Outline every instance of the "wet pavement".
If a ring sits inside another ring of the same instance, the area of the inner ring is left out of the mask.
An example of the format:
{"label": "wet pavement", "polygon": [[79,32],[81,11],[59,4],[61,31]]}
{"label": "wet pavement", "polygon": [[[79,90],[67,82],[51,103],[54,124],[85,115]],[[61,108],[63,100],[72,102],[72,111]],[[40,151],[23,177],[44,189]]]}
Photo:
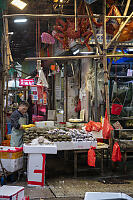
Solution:
{"label": "wet pavement", "polygon": [[83,200],[86,192],[122,192],[127,194],[133,197],[133,178],[131,170],[129,176],[123,176],[123,181],[118,181],[110,182],[109,183],[110,179],[103,179],[106,177],[119,177],[122,175],[121,171],[122,173],[120,166],[115,172],[110,168],[106,169],[104,177],[100,175],[99,171],[91,170],[80,174],[79,173],[77,178],[74,178],[73,173],[73,165],[69,162],[64,162],[60,159],[56,159],[56,161],[54,157],[51,159],[47,159],[46,166],[46,168],[45,187],[30,187],[28,186],[26,181],[27,177],[24,174],[20,176],[20,180],[16,180],[16,181],[11,183],[10,180],[7,184],[9,185],[24,186],[25,190],[25,196],[29,196],[31,200],[41,200],[45,199],[50,200]]}

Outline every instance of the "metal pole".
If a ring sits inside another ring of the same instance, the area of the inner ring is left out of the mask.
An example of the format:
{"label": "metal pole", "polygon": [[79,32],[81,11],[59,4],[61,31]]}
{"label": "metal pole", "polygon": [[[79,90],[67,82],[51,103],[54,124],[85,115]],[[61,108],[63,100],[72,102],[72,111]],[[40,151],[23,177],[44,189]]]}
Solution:
{"label": "metal pole", "polygon": [[94,61],[95,73],[95,119],[96,123],[98,120],[98,116],[97,115],[98,111],[98,107],[97,96],[97,71],[98,63],[95,59]]}

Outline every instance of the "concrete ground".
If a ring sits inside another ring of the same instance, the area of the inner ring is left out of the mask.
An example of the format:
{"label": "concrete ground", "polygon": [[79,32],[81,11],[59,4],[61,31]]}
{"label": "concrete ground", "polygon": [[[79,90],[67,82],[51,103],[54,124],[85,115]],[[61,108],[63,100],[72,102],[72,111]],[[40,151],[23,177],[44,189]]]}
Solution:
{"label": "concrete ground", "polygon": [[[83,200],[86,192],[122,192],[127,194],[133,197],[133,179],[132,172],[129,170],[130,175],[126,176],[122,176],[124,181],[125,182],[120,182],[118,178],[116,183],[112,184],[105,181],[107,176],[108,177],[114,177],[119,178],[122,174],[122,170],[121,165],[117,166],[117,168],[113,172],[110,166],[112,165],[109,162],[109,168],[105,169],[105,173],[103,178],[102,176],[101,178],[100,171],[89,169],[89,171],[79,173],[77,178],[74,178],[73,173],[73,162],[71,162],[71,158],[69,158],[69,161],[65,162],[61,157],[57,157],[59,158],[52,156],[54,157],[47,157],[46,166],[46,168],[45,187],[31,187],[27,186],[27,182],[26,181],[27,177],[24,174],[20,176],[20,180],[16,180],[15,182],[10,182],[10,181],[6,184],[11,185],[15,185],[24,186],[25,188],[25,196],[29,196],[31,200],[41,200],[45,199],[50,200]],[[89,167],[85,165],[83,164],[84,167]],[[83,159],[82,156],[81,159]],[[99,163],[96,164],[99,165]]]}

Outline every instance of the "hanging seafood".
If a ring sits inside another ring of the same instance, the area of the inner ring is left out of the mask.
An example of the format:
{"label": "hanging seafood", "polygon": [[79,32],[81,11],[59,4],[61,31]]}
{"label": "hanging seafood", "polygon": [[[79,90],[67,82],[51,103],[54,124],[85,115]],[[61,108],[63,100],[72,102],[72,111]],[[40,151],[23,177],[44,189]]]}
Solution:
{"label": "hanging seafood", "polygon": [[[90,51],[90,48],[88,44],[89,38],[90,38],[92,34],[92,30],[91,30],[89,22],[89,18],[84,18],[78,18],[77,21],[77,29],[75,32],[75,22],[73,18],[69,18],[65,20],[58,18],[56,21],[56,25],[54,27],[53,35],[56,39],[60,41],[64,49],[69,49],[69,43],[71,39],[76,40],[74,39],[79,39],[79,40],[81,44],[85,44],[88,48]],[[77,14],[80,15],[84,15],[85,13],[85,5],[84,1],[80,1],[80,4],[77,10]]]}
{"label": "hanging seafood", "polygon": [[55,41],[54,37],[49,34],[50,33],[43,32],[41,36],[41,39],[42,43],[49,44],[54,44],[55,42]]}
{"label": "hanging seafood", "polygon": [[[89,40],[93,33],[90,27],[89,20],[89,18],[83,18],[85,17],[81,18],[78,18],[77,21],[77,29],[75,32],[75,22],[73,18],[68,18],[64,20],[59,18],[56,21],[56,25],[54,26],[54,30],[52,34],[62,45],[63,48],[65,49],[69,49],[69,44],[71,40],[73,40],[78,39],[79,41],[82,45],[86,45],[88,48],[88,50],[90,50],[89,43],[88,45]],[[121,33],[118,40],[120,42],[129,41],[133,39],[133,20],[131,20],[124,28]],[[110,34],[114,36],[118,31],[122,21],[122,18],[116,18],[115,20],[111,21],[110,18],[106,18],[107,28],[107,33]],[[108,8],[109,6],[109,11],[107,15],[108,16],[121,16],[121,14],[117,6],[111,3],[111,0],[108,0],[107,2]],[[77,10],[77,15],[84,15],[85,13],[85,3],[84,1],[80,1],[80,4]],[[92,20],[95,26],[97,27],[101,27],[103,24],[102,22],[98,22],[96,18],[93,15],[93,13],[89,5],[88,6],[89,10],[91,17],[92,15]]]}

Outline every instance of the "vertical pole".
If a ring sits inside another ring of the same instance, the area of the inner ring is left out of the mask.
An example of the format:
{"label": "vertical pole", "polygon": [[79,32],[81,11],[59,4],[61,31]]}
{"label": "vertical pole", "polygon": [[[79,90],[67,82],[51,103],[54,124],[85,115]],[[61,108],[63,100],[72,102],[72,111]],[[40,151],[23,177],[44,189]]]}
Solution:
{"label": "vertical pole", "polygon": [[77,0],[74,0],[74,5],[75,17],[75,33],[77,30]]}
{"label": "vertical pole", "polygon": [[[2,106],[2,130],[3,128],[2,133],[2,140],[4,139],[5,133],[6,120],[6,116],[8,105],[8,70],[10,66],[10,60],[9,62],[10,52],[9,46],[8,35],[8,20],[6,17],[3,21],[4,31],[4,57],[3,55],[4,59],[4,69],[3,84],[2,83],[3,91]],[[4,94],[5,88],[5,82],[6,84],[6,95]],[[4,107],[5,103],[5,96],[6,98],[6,107]]]}
{"label": "vertical pole", "polygon": [[[66,120],[67,122],[68,115],[67,111],[68,113],[68,102],[67,104],[68,100],[68,84],[67,71],[65,72],[66,86]],[[66,68],[68,66],[65,66],[65,70]]]}
{"label": "vertical pole", "polygon": [[94,61],[95,69],[95,121],[97,122],[98,121],[98,117],[97,112],[98,114],[98,108],[97,95],[97,67],[98,63],[95,59]]}
{"label": "vertical pole", "polygon": [[104,86],[105,90],[106,106],[108,116],[108,118],[110,114],[109,105],[109,98],[108,83],[108,78],[107,63],[107,51],[106,36],[106,0],[104,0],[103,7],[103,58],[104,74],[104,80],[105,88]]}

